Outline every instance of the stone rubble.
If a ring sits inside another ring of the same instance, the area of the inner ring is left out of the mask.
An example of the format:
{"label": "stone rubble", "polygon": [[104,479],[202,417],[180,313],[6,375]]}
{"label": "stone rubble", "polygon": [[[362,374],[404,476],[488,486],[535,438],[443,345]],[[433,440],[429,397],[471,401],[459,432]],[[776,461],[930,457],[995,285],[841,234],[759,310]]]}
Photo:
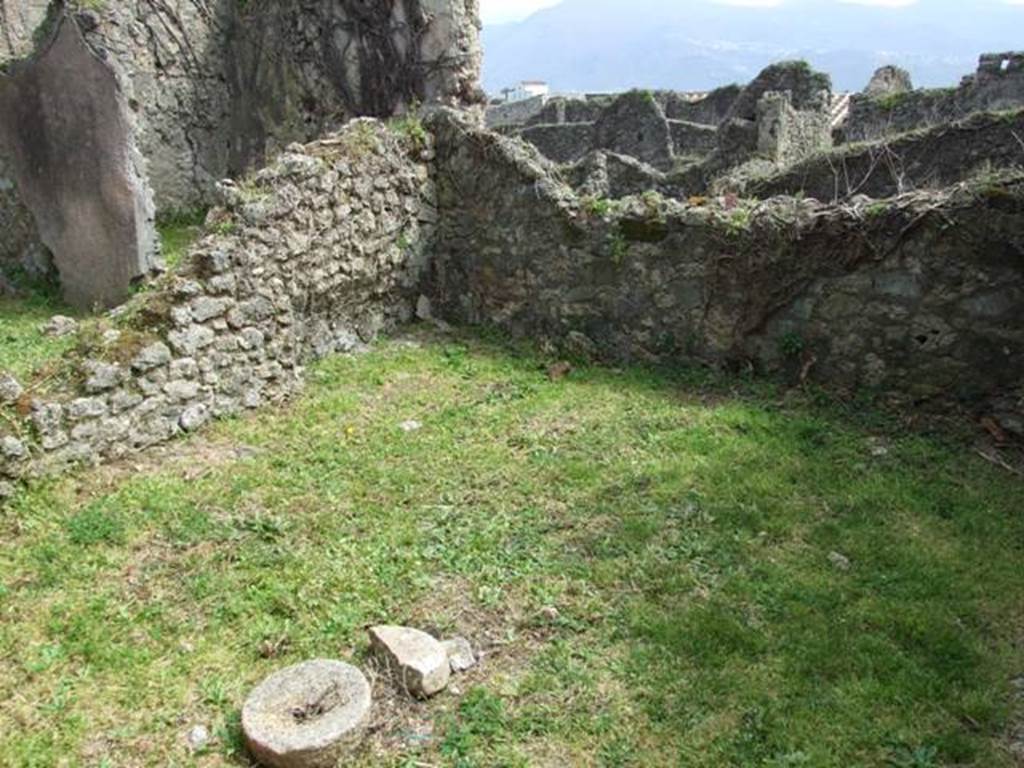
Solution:
{"label": "stone rubble", "polygon": [[194,753],[202,750],[208,746],[211,737],[207,727],[201,724],[193,727],[189,730],[186,736],[186,740],[190,750]]}
{"label": "stone rubble", "polygon": [[11,375],[5,372],[0,372],[0,405],[10,405],[16,402],[21,396],[24,390],[20,383]]}
{"label": "stone rubble", "polygon": [[442,642],[442,646],[447,654],[450,668],[453,673],[460,673],[465,672],[474,667],[477,663],[477,658],[469,641],[461,637],[456,637]]}
{"label": "stone rubble", "polygon": [[40,332],[45,336],[58,338],[70,335],[76,332],[79,324],[72,318],[61,315],[55,315],[46,323],[40,327]]}
{"label": "stone rubble", "polygon": [[424,632],[413,628],[387,625],[379,625],[368,629],[371,643],[371,650],[386,663],[395,675],[399,686],[416,698],[428,698],[442,691],[448,684],[451,672],[449,658],[445,648],[439,641]]}

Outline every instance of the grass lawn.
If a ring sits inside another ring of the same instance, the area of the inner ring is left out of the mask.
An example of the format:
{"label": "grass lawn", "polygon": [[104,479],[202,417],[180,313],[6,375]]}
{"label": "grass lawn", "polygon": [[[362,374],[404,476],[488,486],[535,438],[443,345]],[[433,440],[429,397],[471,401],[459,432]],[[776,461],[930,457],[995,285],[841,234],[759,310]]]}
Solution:
{"label": "grass lawn", "polygon": [[26,299],[0,299],[0,371],[7,371],[23,380],[41,365],[57,358],[74,346],[76,342],[74,335],[59,338],[45,337],[38,329],[56,314],[76,316],[75,312],[64,306],[56,299],[40,295],[34,295]]}
{"label": "grass lawn", "polygon": [[[481,664],[428,704],[400,701],[378,680],[375,725],[354,766],[809,766],[967,766],[1009,768],[1014,682],[1024,671],[1024,483],[939,438],[900,435],[884,418],[851,417],[806,395],[707,374],[585,367],[551,382],[541,357],[472,336],[384,341],[365,355],[327,360],[312,368],[307,393],[288,406],[229,421],[133,462],[38,484],[0,515],[0,760],[12,766],[247,766],[239,744],[238,713],[247,691],[266,674],[309,657],[336,657],[368,667],[366,625],[401,622],[446,635],[462,633],[485,653]],[[191,756],[185,734],[201,723],[214,735],[206,751]]]}
{"label": "grass lawn", "polygon": [[[78,340],[74,334],[59,338],[45,337],[39,330],[53,315],[62,314],[89,323],[88,313],[77,312],[64,304],[53,287],[30,286],[27,297],[15,299],[0,298],[0,372],[6,371],[25,382],[33,372],[53,361],[75,346]],[[163,223],[159,229],[162,254],[169,270],[179,265],[190,247],[201,232],[199,224],[203,218],[197,213]]]}
{"label": "grass lawn", "polygon": [[167,269],[173,270],[179,266],[193,244],[202,232],[202,223],[205,217],[205,211],[194,211],[170,219],[159,224],[158,229],[161,246],[161,253]]}

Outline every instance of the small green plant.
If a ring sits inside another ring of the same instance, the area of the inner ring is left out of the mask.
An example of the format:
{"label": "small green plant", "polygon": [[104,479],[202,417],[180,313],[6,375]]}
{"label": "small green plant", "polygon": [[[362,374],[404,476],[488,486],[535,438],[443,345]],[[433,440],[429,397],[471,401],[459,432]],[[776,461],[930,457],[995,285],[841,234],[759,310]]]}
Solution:
{"label": "small green plant", "polygon": [[906,745],[899,745],[893,748],[887,760],[887,764],[893,768],[938,768],[938,749],[932,746],[922,746],[914,747]]}
{"label": "small green plant", "polygon": [[739,207],[729,212],[725,220],[726,227],[729,234],[733,236],[737,236],[749,230],[752,222],[752,215],[750,209],[743,207]]}
{"label": "small green plant", "polygon": [[865,209],[865,216],[870,219],[878,218],[885,214],[889,209],[889,205],[883,201],[877,201],[868,205]]}
{"label": "small green plant", "polygon": [[603,218],[609,215],[614,209],[615,201],[601,197],[588,197],[583,200],[584,210],[590,215]]}
{"label": "small green plant", "polygon": [[442,755],[455,759],[455,765],[468,767],[477,764],[468,761],[469,756],[476,749],[500,734],[504,727],[505,717],[503,702],[499,698],[485,689],[477,687],[470,691],[459,705],[457,716],[449,720],[445,725],[445,736],[440,750]]}
{"label": "small green plant", "polygon": [[355,159],[360,159],[370,154],[378,148],[380,140],[375,124],[370,121],[359,120],[352,123],[345,129],[342,138],[344,149]]}
{"label": "small green plant", "polygon": [[629,247],[627,239],[623,232],[618,231],[609,236],[609,254],[613,262],[617,265],[621,265],[627,256]]}
{"label": "small green plant", "polygon": [[422,121],[417,114],[415,109],[411,108],[409,114],[403,117],[394,119],[389,122],[389,126],[395,134],[409,141],[415,150],[419,151],[425,148],[428,142],[429,135]]}
{"label": "small green plant", "polygon": [[779,348],[784,357],[789,358],[796,358],[800,356],[806,348],[806,344],[802,336],[795,332],[786,332],[779,340]]}
{"label": "small green plant", "polygon": [[897,92],[888,94],[881,95],[875,98],[875,103],[882,109],[886,111],[892,111],[908,101],[909,92]]}
{"label": "small green plant", "polygon": [[237,222],[232,218],[226,218],[214,224],[214,230],[218,235],[225,236],[235,233],[238,228]]}
{"label": "small green plant", "polygon": [[644,103],[653,104],[656,102],[654,93],[648,89],[634,89],[632,92],[640,98]]}
{"label": "small green plant", "polygon": [[646,215],[650,218],[658,218],[661,216],[662,198],[659,192],[655,190],[647,190],[640,196],[645,208]]}

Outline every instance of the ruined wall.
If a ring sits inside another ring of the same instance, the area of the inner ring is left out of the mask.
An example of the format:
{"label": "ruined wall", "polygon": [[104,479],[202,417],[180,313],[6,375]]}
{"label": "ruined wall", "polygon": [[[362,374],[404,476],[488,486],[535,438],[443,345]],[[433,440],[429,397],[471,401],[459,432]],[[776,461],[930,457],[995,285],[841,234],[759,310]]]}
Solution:
{"label": "ruined wall", "polygon": [[6,163],[4,154],[0,151],[0,230],[3,234],[0,238],[0,296],[16,293],[17,285],[23,277],[31,280],[44,278],[51,270],[50,255],[40,239],[35,223],[30,212],[25,206],[18,191],[13,171]]}
{"label": "ruined wall", "polygon": [[13,478],[121,456],[197,428],[210,418],[269,403],[293,393],[301,384],[302,366],[312,358],[362,345],[393,324],[411,318],[436,219],[428,161],[431,155],[430,138],[419,134],[400,135],[377,122],[356,121],[334,136],[306,146],[293,146],[251,181],[222,188],[227,208],[214,214],[211,233],[192,252],[188,266],[123,307],[111,328],[95,328],[79,340],[80,352],[65,358],[56,392],[25,388],[0,375],[0,398],[8,402],[0,427],[0,491],[10,493]]}
{"label": "ruined wall", "polygon": [[438,126],[438,201],[443,218],[429,285],[441,312],[450,321],[496,325],[516,335],[551,340],[578,352],[622,360],[681,359],[754,366],[767,371],[786,370],[847,387],[871,386],[913,398],[978,399],[1019,396],[1024,385],[1024,321],[1018,312],[1024,295],[1024,183],[1020,177],[984,194],[970,189],[896,202],[872,216],[850,209],[797,200],[690,205],[644,196],[597,211],[551,174],[549,166],[510,140],[449,120]]}
{"label": "ruined wall", "polygon": [[141,173],[127,113],[111,70],[84,42],[76,24],[66,19],[59,21],[52,41],[28,64],[16,67],[0,84],[0,143],[17,183],[14,189],[33,215],[40,239],[54,256],[66,302],[83,309],[115,305],[128,297],[132,282],[146,274],[155,261],[156,248],[151,195]]}
{"label": "ruined wall", "polygon": [[[30,211],[21,199],[11,161],[0,146],[0,234],[0,296],[16,292],[16,285],[26,275],[32,278],[40,277],[50,271],[50,257],[41,240]],[[50,0],[0,0],[0,76],[8,69],[11,61],[29,55],[35,46],[35,31],[43,25],[47,15]]]}
{"label": "ruined wall", "polygon": [[[127,295],[130,282],[148,271],[155,260],[153,206],[164,215],[213,203],[216,181],[258,167],[292,140],[309,140],[357,115],[391,116],[420,104],[473,104],[482,98],[477,86],[480,62],[477,0],[391,0],[369,3],[359,0],[138,0],[128,3],[6,1],[0,8],[6,21],[14,13],[20,26],[5,28],[0,61],[11,73],[0,77],[0,165],[13,169],[18,183],[0,190],[0,220],[25,222],[24,209],[32,210],[39,234],[34,243],[12,242],[0,250],[0,270],[11,272],[41,240],[53,251],[67,299],[80,307],[115,304]],[[51,29],[65,6],[67,13],[56,45],[47,45]],[[38,43],[35,56],[12,64],[4,58],[27,54]]]}
{"label": "ruined wall", "polygon": [[544,156],[558,163],[571,163],[579,160],[592,151],[596,143],[594,123],[581,123],[545,124],[529,126],[518,133],[521,138],[537,148]]}
{"label": "ruined wall", "polygon": [[548,96],[536,96],[531,98],[512,102],[493,105],[488,107],[485,112],[485,122],[488,128],[497,129],[508,127],[518,128],[525,125],[533,118],[541,114],[548,100]]}
{"label": "ruined wall", "polygon": [[825,202],[841,200],[857,195],[884,198],[920,189],[937,189],[975,178],[983,179],[1001,169],[1024,167],[1024,110],[1005,113],[978,113],[960,122],[938,126],[885,141],[839,147],[834,151],[814,156],[767,178],[754,180],[746,188],[747,193],[759,197],[802,194]]}
{"label": "ruined wall", "polygon": [[1024,106],[1024,53],[982,54],[976,74],[965,78],[959,87],[944,89],[902,90],[881,94],[869,86],[869,91],[852,96],[849,117],[838,132],[844,142],[871,141],[901,133],[960,120],[975,112],[1007,110]]}
{"label": "ruined wall", "polygon": [[26,56],[33,50],[36,31],[42,26],[50,7],[50,0],[0,0],[0,69],[8,61]]}
{"label": "ruined wall", "polygon": [[660,103],[668,118],[712,126],[716,126],[726,119],[743,89],[740,85],[729,85],[712,91],[695,100],[675,92],[656,92],[655,97]]}
{"label": "ruined wall", "polygon": [[668,125],[672,141],[674,155],[681,157],[701,157],[711,153],[717,147],[717,128],[711,126],[685,121],[668,119]]}
{"label": "ruined wall", "polygon": [[758,135],[757,154],[784,165],[792,163],[832,147],[832,131],[830,114],[822,109],[796,110],[793,106],[790,93],[768,92],[763,95],[757,106],[757,121]]}
{"label": "ruined wall", "polygon": [[244,4],[233,0],[140,0],[136,3],[104,5],[102,13],[86,12],[89,42],[98,50],[105,51],[122,81],[125,97],[135,110],[138,145],[149,164],[149,175],[160,211],[173,211],[210,203],[217,180],[241,175],[293,141],[309,141],[356,115],[388,117],[419,103],[467,104],[479,102],[478,82],[481,53],[478,38],[477,0],[388,0],[371,4],[355,0],[256,0]]}

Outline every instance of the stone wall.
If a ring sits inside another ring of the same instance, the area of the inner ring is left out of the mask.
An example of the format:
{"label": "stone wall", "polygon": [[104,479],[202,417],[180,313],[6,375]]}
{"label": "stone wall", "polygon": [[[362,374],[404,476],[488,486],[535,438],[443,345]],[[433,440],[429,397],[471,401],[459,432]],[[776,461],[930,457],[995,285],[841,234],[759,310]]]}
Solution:
{"label": "stone wall", "polygon": [[340,133],[307,146],[293,146],[249,182],[222,186],[225,207],[211,213],[210,234],[194,248],[188,265],[117,311],[107,327],[94,328],[79,339],[79,351],[63,360],[58,389],[47,391],[40,382],[14,383],[0,375],[0,399],[8,403],[0,423],[0,491],[10,493],[10,479],[122,456],[199,427],[208,419],[284,398],[302,385],[302,366],[313,358],[365,344],[389,326],[412,317],[437,215],[430,171],[431,139],[418,131],[398,132],[374,121],[354,121]]}
{"label": "stone wall", "polygon": [[[613,203],[577,194],[563,179],[563,173],[529,144],[481,129],[468,115],[442,110],[426,126],[357,121],[322,141],[289,148],[273,165],[246,181],[220,185],[224,206],[211,213],[207,232],[184,266],[80,336],[77,350],[39,379],[18,384],[0,374],[0,492],[9,493],[14,479],[124,455],[197,428],[209,419],[287,397],[301,386],[303,364],[322,355],[354,348],[395,323],[430,314],[458,323],[485,324],[604,360],[680,361],[753,368],[846,388],[868,387],[920,402],[985,404],[986,413],[1003,414],[1008,431],[1024,417],[1024,178],[1019,171],[937,192],[892,198],[883,205],[830,205],[794,197],[757,201],[728,197],[679,203],[650,191]],[[647,182],[649,167],[630,157],[597,152],[577,169],[589,183],[639,187]]]}
{"label": "stone wall", "polygon": [[51,262],[49,253],[41,241],[33,218],[21,199],[12,170],[6,166],[4,156],[0,152],[0,231],[3,235],[0,239],[0,296],[17,293],[17,286],[23,276],[31,280],[45,278],[51,271]]}
{"label": "stone wall", "polygon": [[[715,178],[754,159],[782,165],[793,162],[833,146],[832,121],[833,103],[830,78],[801,62],[783,62],[766,67],[747,87],[729,86],[699,97],[673,92],[632,91],[614,96],[575,98],[558,97],[535,103],[525,124],[517,129],[510,121],[502,122],[501,133],[519,136],[537,147],[547,158],[562,164],[578,162],[595,150],[630,156],[651,167],[652,185],[662,189],[680,190],[687,195],[703,194]],[[657,180],[654,171],[677,176],[666,185]]]}
{"label": "stone wall", "polygon": [[551,341],[578,353],[619,360],[684,360],[757,367],[849,387],[868,386],[918,399],[978,401],[1009,396],[1019,411],[1024,382],[1024,320],[1019,311],[1024,295],[1024,179],[1019,174],[1009,183],[895,201],[873,214],[796,199],[685,204],[646,195],[597,209],[577,197],[543,162],[514,142],[449,119],[438,126],[438,201],[443,215],[429,289],[442,316],[453,322],[494,325],[519,336]]}
{"label": "stone wall", "polygon": [[[0,49],[0,60],[13,74],[0,77],[0,95],[11,103],[40,106],[75,102],[75,110],[60,107],[59,116],[67,131],[53,132],[54,119],[43,125],[44,109],[0,109],[0,133],[22,139],[0,152],[8,157],[2,164],[16,166],[29,143],[47,157],[58,156],[88,166],[89,153],[71,156],[88,144],[62,141],[66,132],[97,136],[108,155],[129,156],[144,194],[108,194],[102,207],[76,206],[74,219],[50,205],[72,176],[61,171],[19,174],[18,195],[31,211],[61,270],[67,298],[80,305],[107,304],[126,294],[130,280],[150,267],[154,234],[149,210],[139,213],[139,201],[153,197],[158,212],[169,214],[211,204],[218,179],[240,176],[263,163],[291,141],[310,141],[357,115],[391,116],[421,104],[473,104],[483,99],[478,87],[480,60],[477,0],[389,0],[367,4],[364,0],[145,0],[99,3],[51,1],[48,14],[22,14],[24,22]],[[49,39],[48,30],[66,7],[65,28],[78,28],[96,65],[107,69],[115,85],[113,101],[107,91],[54,85],[35,71],[47,63],[82,77],[82,52],[73,46],[42,47],[37,56],[11,64],[8,58],[28,53],[34,41]],[[138,249],[96,246],[97,233],[125,230],[124,223],[134,219]],[[106,190],[105,181],[95,174],[81,176],[81,186]],[[1,218],[20,216],[17,203],[9,203]],[[97,272],[95,262],[109,256],[112,264]],[[125,137],[107,128],[124,123]],[[23,7],[44,11],[44,4],[35,1]],[[60,223],[61,237],[53,237],[53,221]],[[0,11],[10,17],[12,7],[7,0]],[[68,52],[79,58],[52,61]]]}
{"label": "stone wall", "polygon": [[488,128],[497,129],[508,127],[514,127],[518,128],[524,126],[543,111],[549,97],[545,96],[536,96],[531,98],[512,102],[493,105],[488,107],[485,112],[485,122]]}
{"label": "stone wall", "polygon": [[177,0],[173,3],[144,0],[134,4],[107,3],[102,13],[86,13],[90,43],[111,61],[123,84],[127,100],[136,107],[139,149],[147,160],[158,207],[163,212],[209,204],[217,180],[242,175],[293,141],[310,141],[355,116],[389,117],[418,104],[473,104],[483,97],[477,92],[480,62],[477,0],[389,0],[370,4],[356,0],[256,0],[244,4],[234,0]]}
{"label": "stone wall", "polygon": [[768,92],[763,95],[757,105],[758,113],[757,119],[758,137],[757,154],[782,165],[787,165],[832,148],[832,131],[830,114],[822,109],[798,110],[793,107],[790,92]]}
{"label": "stone wall", "polygon": [[979,113],[957,123],[947,124],[881,141],[839,147],[833,151],[816,155],[765,179],[757,179],[747,185],[746,192],[758,197],[799,194],[828,202],[846,199],[856,195],[884,198],[920,189],[938,189],[976,178],[983,178],[1005,168],[1024,167],[1024,110],[1004,113]]}
{"label": "stone wall", "polygon": [[960,120],[975,112],[1007,110],[1024,107],[1024,53],[1005,53],[1001,54],[982,54],[976,74],[965,78],[959,87],[946,89],[898,90],[880,95],[869,84],[869,91],[852,97],[849,116],[838,132],[844,142],[872,141],[896,134]]}
{"label": "stone wall", "polygon": [[685,121],[669,119],[667,122],[672,140],[673,152],[677,157],[701,157],[711,153],[717,146],[717,128],[707,125]]}
{"label": "stone wall", "polygon": [[50,8],[50,0],[0,0],[0,69],[8,61],[24,57],[31,53],[34,47],[36,30],[42,27]]}
{"label": "stone wall", "polygon": [[728,117],[735,102],[744,88],[738,85],[729,85],[712,91],[697,98],[691,98],[686,95],[673,92],[655,92],[655,98],[659,101],[668,119],[679,120],[711,126],[717,126]]}
{"label": "stone wall", "polygon": [[544,156],[558,163],[571,163],[579,160],[592,151],[595,145],[595,127],[593,123],[562,123],[564,124],[536,125],[530,126],[517,133],[521,138],[537,148]]}

